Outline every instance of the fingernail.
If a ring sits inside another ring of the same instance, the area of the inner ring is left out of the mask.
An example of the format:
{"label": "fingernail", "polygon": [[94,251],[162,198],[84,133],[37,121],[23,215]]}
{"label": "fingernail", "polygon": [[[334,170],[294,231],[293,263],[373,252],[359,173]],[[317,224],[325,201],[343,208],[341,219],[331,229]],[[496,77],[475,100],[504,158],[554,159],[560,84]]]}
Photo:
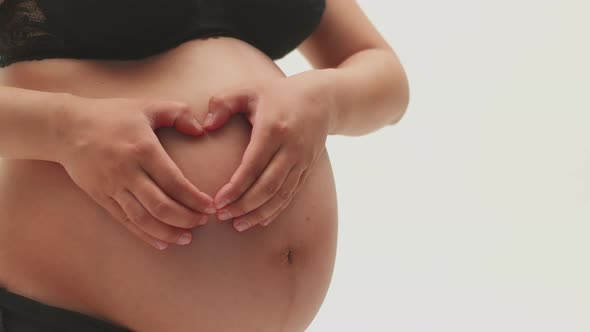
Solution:
{"label": "fingernail", "polygon": [[160,250],[163,250],[167,248],[168,246],[168,244],[164,242],[157,240],[156,239],[155,244],[156,248]]}
{"label": "fingernail", "polygon": [[261,222],[260,223],[261,225],[266,227],[272,220],[271,219],[267,219]]}
{"label": "fingernail", "polygon": [[227,210],[221,210],[218,214],[218,219],[223,221],[231,219],[232,217],[231,213]]}
{"label": "fingernail", "polygon": [[203,129],[200,123],[194,118],[192,118],[191,121],[195,127],[196,127],[198,131],[203,131]]}
{"label": "fingernail", "polygon": [[185,233],[177,240],[177,244],[181,245],[185,245],[190,243],[192,237],[190,233]]}
{"label": "fingernail", "polygon": [[199,221],[198,225],[200,226],[204,225],[208,223],[209,216],[207,215],[203,215]]}
{"label": "fingernail", "polygon": [[209,112],[206,117],[205,121],[205,125],[206,127],[210,126],[213,122],[213,113]]}
{"label": "fingernail", "polygon": [[220,209],[224,207],[230,203],[230,200],[228,199],[223,199],[219,201],[220,202],[216,204],[217,209]]}
{"label": "fingernail", "polygon": [[210,206],[205,209],[205,213],[210,214],[215,214],[217,210],[215,207],[211,206]]}
{"label": "fingernail", "polygon": [[241,232],[251,227],[251,225],[247,220],[243,219],[239,219],[234,223],[234,227],[240,232]]}

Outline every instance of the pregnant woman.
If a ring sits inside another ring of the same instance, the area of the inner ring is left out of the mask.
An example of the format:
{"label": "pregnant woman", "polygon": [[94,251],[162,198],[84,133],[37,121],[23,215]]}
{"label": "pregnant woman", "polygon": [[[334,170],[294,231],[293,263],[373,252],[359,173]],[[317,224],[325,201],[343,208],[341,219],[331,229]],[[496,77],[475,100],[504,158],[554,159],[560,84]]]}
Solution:
{"label": "pregnant woman", "polygon": [[[353,0],[262,0],[248,1],[216,0],[5,0],[0,6],[0,276],[0,332],[127,331],[152,332],[235,331],[304,331],[314,318],[327,292],[334,265],[337,229],[336,193],[330,161],[324,146],[327,135],[360,136],[399,121],[408,105],[407,80],[398,58]],[[315,68],[287,78],[273,61],[298,48]]]}

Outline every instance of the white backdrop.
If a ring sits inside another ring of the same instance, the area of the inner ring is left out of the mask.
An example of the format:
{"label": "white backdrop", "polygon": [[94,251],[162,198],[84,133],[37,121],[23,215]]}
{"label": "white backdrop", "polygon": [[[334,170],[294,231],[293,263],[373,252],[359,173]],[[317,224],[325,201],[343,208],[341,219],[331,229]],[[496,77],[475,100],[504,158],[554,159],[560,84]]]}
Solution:
{"label": "white backdrop", "polygon": [[[374,1],[358,1],[398,54],[410,78],[411,102],[405,117],[398,124],[361,137],[329,136],[328,147],[336,178],[340,216],[338,250],[334,276],[324,304],[308,332],[338,331],[563,332],[590,332],[590,2],[586,0],[436,0]],[[310,68],[297,52],[277,62],[290,75]]]}

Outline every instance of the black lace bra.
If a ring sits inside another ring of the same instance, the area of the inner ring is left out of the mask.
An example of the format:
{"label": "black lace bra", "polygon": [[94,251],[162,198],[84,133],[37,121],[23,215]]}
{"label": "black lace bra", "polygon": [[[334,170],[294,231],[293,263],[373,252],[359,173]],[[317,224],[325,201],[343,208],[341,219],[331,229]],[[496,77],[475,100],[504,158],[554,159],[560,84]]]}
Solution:
{"label": "black lace bra", "polygon": [[4,0],[0,5],[0,68],[18,61],[50,58],[138,59],[164,51],[191,39],[210,36],[231,36],[249,43],[262,51],[274,60],[282,57],[294,49],[315,30],[325,9],[325,0]]}

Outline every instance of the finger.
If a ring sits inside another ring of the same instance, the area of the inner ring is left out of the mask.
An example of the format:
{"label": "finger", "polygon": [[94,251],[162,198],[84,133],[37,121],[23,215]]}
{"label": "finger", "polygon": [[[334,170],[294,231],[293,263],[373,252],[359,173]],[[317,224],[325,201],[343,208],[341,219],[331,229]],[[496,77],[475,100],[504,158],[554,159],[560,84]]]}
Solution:
{"label": "finger", "polygon": [[191,183],[184,175],[173,160],[169,156],[161,144],[158,142],[144,151],[140,157],[141,161],[140,166],[150,177],[168,196],[182,204],[198,212],[211,214],[217,212],[213,206],[213,199],[208,195],[202,192]]}
{"label": "finger", "polygon": [[132,193],[154,218],[167,224],[172,226],[184,228],[191,228],[206,224],[208,220],[208,215],[194,212],[170,198],[144,173],[143,176],[139,176],[131,189]]}
{"label": "finger", "polygon": [[127,216],[123,210],[117,202],[113,198],[109,197],[104,197],[106,198],[100,200],[100,203],[111,216],[115,220],[119,222],[124,226],[133,234],[156,249],[161,250],[168,248],[168,243],[159,240],[146,233],[137,227]]}
{"label": "finger", "polygon": [[205,119],[204,126],[204,130],[214,130],[223,126],[232,115],[240,112],[249,115],[255,107],[257,99],[256,89],[250,87],[246,88],[242,87],[226,91],[223,93],[212,96],[209,100],[208,111],[209,111]]}
{"label": "finger", "polygon": [[219,210],[239,198],[257,179],[263,172],[273,157],[280,149],[280,144],[278,140],[272,140],[269,134],[259,134],[253,131],[251,140],[246,149],[242,161],[228,183],[221,188],[216,195],[215,200],[215,205]]}
{"label": "finger", "polygon": [[232,217],[239,217],[258,208],[274,196],[282,188],[287,177],[293,166],[293,162],[282,149],[275,154],[263,173],[246,192],[241,197],[218,212],[218,220],[226,220]]}
{"label": "finger", "polygon": [[126,188],[118,193],[113,197],[121,207],[130,220],[143,231],[157,239],[170,243],[187,244],[192,240],[192,233],[189,231],[184,229],[180,229],[163,223],[151,216],[131,192],[129,192]]}
{"label": "finger", "polygon": [[295,193],[286,203],[270,217],[260,223],[261,226],[265,227],[267,226],[279,217],[284,211],[291,203],[295,195]]}
{"label": "finger", "polygon": [[189,104],[184,102],[164,100],[148,100],[143,113],[146,114],[150,120],[152,129],[156,129],[162,127],[174,127],[182,133],[197,136],[204,134],[204,129],[197,119]]}
{"label": "finger", "polygon": [[280,189],[277,194],[272,197],[268,202],[255,210],[241,217],[234,219],[233,224],[235,229],[241,232],[251,227],[256,225],[269,218],[289,201],[294,194],[302,172],[298,167],[294,167],[289,173],[283,185]]}
{"label": "finger", "polygon": [[209,102],[209,110],[204,121],[204,129],[212,131],[217,129],[223,126],[229,119],[233,113],[228,107],[224,106],[222,101],[219,99],[211,98]]}
{"label": "finger", "polygon": [[265,227],[278,218],[282,213],[291,203],[293,199],[297,194],[302,186],[302,185],[306,180],[309,173],[309,168],[305,170],[304,170],[299,178],[299,180],[296,186],[295,191],[288,200],[288,201],[284,203],[281,207],[268,218],[260,222],[260,226],[261,225]]}

